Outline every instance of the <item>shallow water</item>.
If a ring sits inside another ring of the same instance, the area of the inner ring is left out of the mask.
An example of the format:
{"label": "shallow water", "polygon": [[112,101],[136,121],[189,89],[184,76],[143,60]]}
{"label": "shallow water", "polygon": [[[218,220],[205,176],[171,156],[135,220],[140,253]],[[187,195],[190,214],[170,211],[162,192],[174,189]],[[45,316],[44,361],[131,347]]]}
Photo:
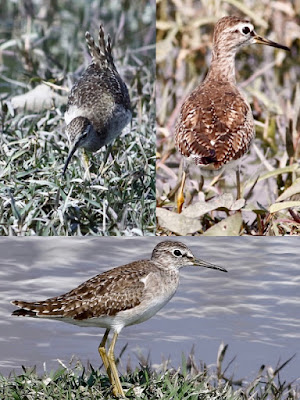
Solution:
{"label": "shallow water", "polygon": [[[227,268],[228,274],[213,270],[188,267],[181,270],[181,283],[176,295],[167,306],[151,319],[141,324],[125,328],[120,334],[116,348],[116,355],[127,342],[128,346],[122,357],[121,370],[125,368],[129,357],[133,366],[138,364],[137,354],[141,352],[145,357],[150,353],[151,363],[158,364],[165,358],[170,358],[172,366],[177,367],[181,364],[182,352],[187,355],[194,345],[196,362],[215,363],[219,346],[222,341],[230,346],[224,364],[236,356],[229,370],[237,378],[251,379],[262,364],[276,368],[278,360],[285,361],[299,350],[300,328],[299,304],[300,300],[299,238],[234,237],[226,238],[183,237],[179,240],[186,243],[198,257]],[[100,364],[97,348],[104,330],[96,328],[84,328],[55,321],[13,317],[9,314],[16,308],[9,302],[14,299],[31,300],[41,300],[67,291],[100,272],[131,261],[149,257],[154,245],[165,238],[40,238],[2,239],[0,243],[0,324],[0,373],[7,375],[12,369],[19,373],[21,365],[29,366],[36,365],[41,372],[45,361],[47,370],[58,368],[57,358],[68,364],[73,354],[84,363],[90,361],[95,368]],[[296,355],[280,376],[290,381],[299,378],[300,364],[300,355]]]}

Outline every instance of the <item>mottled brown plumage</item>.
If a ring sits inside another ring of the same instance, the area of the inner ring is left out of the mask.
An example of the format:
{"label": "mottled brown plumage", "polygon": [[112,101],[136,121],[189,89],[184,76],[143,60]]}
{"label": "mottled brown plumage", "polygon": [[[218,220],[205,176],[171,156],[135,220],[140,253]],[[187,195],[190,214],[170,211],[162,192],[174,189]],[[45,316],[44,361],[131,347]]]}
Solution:
{"label": "mottled brown plumage", "polygon": [[236,52],[245,45],[253,43],[260,43],[288,50],[286,47],[260,37],[255,33],[253,25],[248,20],[235,17],[224,17],[217,22],[214,32],[211,66],[205,79],[188,97],[182,106],[175,130],[175,144],[180,153],[201,167],[214,170],[218,170],[227,164],[242,157],[247,151],[255,135],[254,122],[250,106],[245,98],[236,85],[235,76],[235,65],[234,60]]}
{"label": "mottled brown plumage", "polygon": [[[79,320],[104,316],[113,316],[122,311],[132,309],[141,303],[143,297],[144,283],[140,280],[144,278],[153,270],[160,273],[154,262],[140,260],[102,273],[90,279],[79,286],[63,295],[55,297],[39,302],[34,302],[14,301],[13,304],[35,313],[35,316],[44,317],[48,318],[52,316],[59,317],[72,318]],[[13,315],[17,315],[22,310],[16,310]]]}
{"label": "mottled brown plumage", "polygon": [[187,157],[192,157],[196,165],[204,166],[210,166],[214,169],[219,169],[225,164],[241,157],[248,149],[251,142],[254,137],[254,126],[252,114],[249,106],[237,89],[225,82],[220,81],[206,82],[194,90],[183,105],[176,129],[176,144],[181,154]]}
{"label": "mottled brown plumage", "polygon": [[64,167],[64,174],[73,154],[80,147],[93,152],[110,143],[120,134],[122,130],[130,121],[132,116],[129,96],[127,88],[120,76],[115,66],[112,55],[110,37],[108,36],[106,43],[102,26],[100,26],[99,33],[99,46],[95,44],[94,40],[88,31],[85,36],[89,50],[92,57],[91,63],[80,78],[73,86],[68,99],[67,110],[65,114],[65,120],[67,125],[66,132],[70,142],[70,152]]}
{"label": "mottled brown plumage", "polygon": [[[179,281],[179,271],[183,266],[192,265],[215,269],[227,272],[224,268],[196,259],[186,245],[180,242],[172,241],[165,241],[158,244],[154,249],[150,260],[142,260],[118,267],[98,275],[88,280],[76,288],[60,296],[41,301],[29,302],[16,300],[11,303],[21,308],[13,311],[12,315],[54,319],[80,325],[105,327],[106,331],[98,349],[112,385],[114,394],[124,396],[114,359],[114,347],[119,333],[123,327],[145,321],[157,313],[175,294]],[[114,330],[114,334],[110,348],[106,352],[105,345],[110,329]]]}

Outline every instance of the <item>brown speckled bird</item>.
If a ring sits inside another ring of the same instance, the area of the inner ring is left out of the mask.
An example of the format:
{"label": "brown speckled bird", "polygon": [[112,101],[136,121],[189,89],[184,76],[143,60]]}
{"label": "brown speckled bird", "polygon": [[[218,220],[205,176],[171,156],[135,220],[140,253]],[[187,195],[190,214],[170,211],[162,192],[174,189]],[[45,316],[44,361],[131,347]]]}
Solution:
{"label": "brown speckled bird", "polygon": [[[227,164],[240,159],[248,150],[255,133],[253,117],[250,105],[236,85],[235,72],[235,56],[238,50],[244,46],[255,43],[263,44],[286,50],[290,50],[285,46],[281,45],[257,35],[252,24],[248,20],[233,16],[221,18],[217,23],[214,30],[212,56],[211,64],[205,80],[189,95],[182,106],[175,130],[175,145],[179,152],[187,159],[204,169],[219,171]],[[185,172],[178,198],[178,208],[181,209],[183,202],[183,191],[185,176]],[[238,186],[238,198],[240,190]]]}
{"label": "brown speckled bird", "polygon": [[[126,326],[143,322],[155,315],[174,295],[179,283],[179,272],[180,268],[191,265],[209,268],[227,272],[224,268],[209,263],[195,258],[190,249],[184,243],[173,241],[163,241],[155,246],[150,260],[142,260],[118,267],[98,275],[65,294],[42,301],[31,302],[21,301],[15,301],[11,303],[21,308],[14,311],[12,315],[55,319],[82,326],[93,326],[107,328],[98,349],[109,377],[115,395],[125,397],[114,360],[114,348],[119,332]],[[111,328],[114,333],[111,344],[107,352],[105,346]]]}
{"label": "brown speckled bird", "polygon": [[64,175],[72,156],[77,149],[81,147],[87,151],[94,152],[100,149],[101,147],[110,143],[119,135],[124,127],[130,122],[132,115],[129,96],[127,88],[120,76],[114,64],[111,48],[111,41],[109,35],[106,43],[102,26],[100,26],[99,33],[99,46],[97,46],[89,32],[86,32],[85,36],[92,59],[91,63],[77,82],[73,86],[68,99],[67,110],[65,114],[65,121],[67,125],[66,131],[70,144],[70,149],[68,157],[63,170]]}

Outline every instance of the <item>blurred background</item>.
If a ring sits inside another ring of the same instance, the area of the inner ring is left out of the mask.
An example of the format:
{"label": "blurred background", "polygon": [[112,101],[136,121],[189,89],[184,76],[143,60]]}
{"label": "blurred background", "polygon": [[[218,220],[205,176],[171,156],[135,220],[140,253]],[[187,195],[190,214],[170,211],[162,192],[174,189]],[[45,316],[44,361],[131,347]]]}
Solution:
{"label": "blurred background", "polygon": [[[9,0],[1,0],[0,29],[0,114],[2,131],[0,153],[0,235],[133,235],[154,234],[155,184],[154,173],[155,141],[155,95],[154,90],[155,68],[155,0],[137,2],[109,0],[72,1],[58,0],[27,0],[20,2]],[[133,121],[114,142],[108,161],[103,163],[105,148],[101,149],[99,154],[93,155],[91,164],[92,182],[83,181],[84,170],[81,165],[79,151],[69,166],[65,179],[61,179],[62,168],[68,154],[68,141],[65,133],[64,112],[66,108],[68,92],[90,62],[84,35],[87,30],[97,38],[100,23],[104,25],[105,34],[111,34],[114,60],[120,74],[128,86],[133,110]]]}
{"label": "blurred background", "polygon": [[[215,1],[211,0],[198,1],[188,0],[158,0],[157,6],[157,195],[158,234],[251,234],[278,235],[300,233],[299,216],[300,171],[298,162],[300,149],[300,123],[299,119],[300,99],[299,79],[300,75],[300,1],[264,1],[248,0],[241,2],[234,0]],[[258,34],[292,48],[290,53],[270,48],[266,46],[254,45],[243,48],[236,56],[236,76],[238,85],[244,92],[252,108],[255,120],[256,138],[250,151],[244,159],[241,166],[243,194],[244,203],[234,204],[236,193],[235,175],[227,172],[217,184],[211,184],[212,179],[205,179],[203,188],[200,182],[200,169],[194,166],[189,168],[189,176],[185,189],[185,208],[198,205],[197,213],[193,216],[200,219],[198,225],[193,224],[190,218],[185,218],[187,211],[179,216],[175,213],[175,197],[174,192],[178,179],[181,156],[174,147],[174,127],[182,104],[187,96],[205,77],[210,63],[213,29],[216,22],[225,15],[235,15],[249,18],[254,25]],[[215,201],[211,213],[201,209],[209,199]],[[224,223],[232,225],[232,230],[224,233]],[[221,195],[225,193],[232,197],[228,204]],[[231,215],[233,210],[242,210],[235,218]],[[189,224],[189,231],[183,228]],[[214,212],[222,208],[224,212]]]}

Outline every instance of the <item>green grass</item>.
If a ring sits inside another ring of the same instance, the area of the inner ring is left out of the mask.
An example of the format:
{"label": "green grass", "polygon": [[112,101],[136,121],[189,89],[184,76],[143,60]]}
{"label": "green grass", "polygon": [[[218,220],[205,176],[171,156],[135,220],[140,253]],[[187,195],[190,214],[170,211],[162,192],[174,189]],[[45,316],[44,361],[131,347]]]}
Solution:
{"label": "green grass", "polygon": [[[158,233],[162,235],[178,234],[206,235],[291,235],[300,233],[299,199],[300,187],[300,168],[298,163],[300,152],[300,90],[299,83],[300,41],[298,12],[295,5],[290,3],[289,15],[274,9],[272,3],[263,3],[259,1],[241,1],[225,0],[221,2],[206,1],[204,6],[201,2],[182,0],[175,3],[168,0],[159,0],[157,11],[157,171]],[[174,128],[182,103],[187,96],[205,77],[210,60],[213,27],[217,20],[225,15],[240,15],[251,19],[258,34],[288,45],[291,49],[290,53],[270,49],[265,46],[254,45],[243,48],[236,56],[236,72],[238,84],[242,89],[251,105],[255,120],[256,135],[255,146],[242,162],[242,201],[234,205],[236,194],[235,180],[227,172],[218,183],[207,177],[202,183],[199,168],[191,166],[185,189],[185,212],[179,217],[177,213],[175,195],[179,180],[182,158],[174,147]],[[208,212],[203,211],[205,206],[213,202],[220,202]],[[231,201],[224,202],[223,194],[231,194]],[[291,29],[285,29],[290,23]]]}
{"label": "green grass", "polygon": [[[186,360],[183,356],[181,367],[176,369],[164,366],[159,372],[146,365],[145,360],[140,359],[140,367],[133,371],[129,369],[125,375],[121,377],[122,385],[128,399],[143,400],[155,399],[174,400],[294,400],[299,399],[300,391],[295,385],[281,381],[280,372],[289,360],[278,367],[273,371],[262,366],[254,379],[250,382],[245,382],[241,380],[234,381],[232,377],[226,377],[227,368],[223,368],[223,359],[228,346],[221,346],[218,357],[216,368],[208,367],[204,364],[197,366],[191,353]],[[78,361],[76,365],[64,366],[54,371],[46,372],[42,375],[37,374],[35,368],[23,368],[23,372],[19,375],[11,374],[8,378],[0,375],[0,398],[12,400],[73,399],[113,399],[107,376],[96,370],[90,365],[86,368]]]}
{"label": "green grass", "polygon": [[[0,44],[3,60],[0,70],[0,122],[2,129],[0,152],[0,235],[153,235],[155,231],[155,97],[154,89],[155,67],[155,3],[144,0],[137,4],[104,0],[100,1],[53,1],[50,7],[48,1],[41,1],[36,9],[23,8],[21,4],[5,0],[2,5],[2,37]],[[86,29],[96,36],[100,22],[116,42],[113,51],[116,64],[129,89],[133,110],[132,123],[113,144],[111,152],[106,154],[106,148],[91,156],[91,181],[85,181],[79,153],[72,159],[65,177],[61,177],[62,168],[68,154],[68,144],[63,117],[67,100],[66,89],[70,89],[74,80],[79,77],[89,60],[84,37]],[[33,97],[39,105],[14,108],[16,95],[27,94],[43,82],[56,85],[52,92],[56,99],[47,109],[42,105],[43,97],[41,91]]]}

